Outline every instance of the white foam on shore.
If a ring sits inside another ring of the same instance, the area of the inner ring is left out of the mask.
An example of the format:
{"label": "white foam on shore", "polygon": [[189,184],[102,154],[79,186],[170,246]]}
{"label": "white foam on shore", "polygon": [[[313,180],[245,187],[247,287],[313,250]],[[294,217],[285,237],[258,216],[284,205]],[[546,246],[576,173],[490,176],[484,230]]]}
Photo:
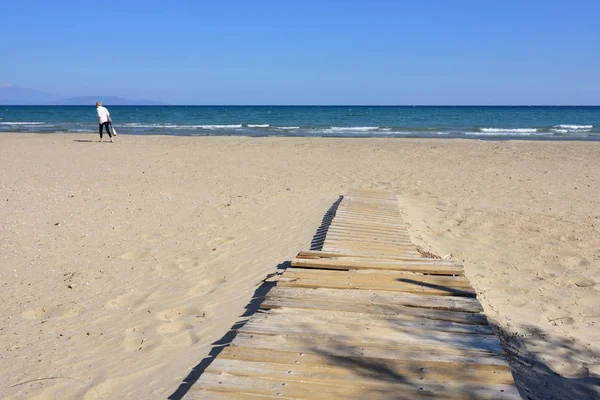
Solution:
{"label": "white foam on shore", "polygon": [[334,127],[316,130],[316,132],[321,133],[354,133],[352,132],[359,133],[379,130],[379,127],[376,127],[371,126],[367,127]]}
{"label": "white foam on shore", "polygon": [[591,130],[593,127],[593,125],[578,125],[560,124],[562,125],[557,125],[553,127],[556,128],[572,130]]}
{"label": "white foam on shore", "polygon": [[593,125],[578,125],[564,124],[560,124],[562,125],[557,125],[553,126],[552,131],[556,133],[584,133],[592,131]]}
{"label": "white foam on shore", "polygon": [[265,128],[270,127],[270,124],[248,124],[247,126],[250,128]]}
{"label": "white foam on shore", "polygon": [[42,122],[0,122],[0,125],[43,125],[46,123]]}
{"label": "white foam on shore", "polygon": [[480,128],[481,133],[473,132],[465,132],[468,134],[478,134],[482,133],[491,134],[521,134],[536,133],[538,130],[535,128]]}
{"label": "white foam on shore", "polygon": [[181,129],[202,129],[211,130],[224,129],[228,129],[243,128],[242,124],[216,125],[187,125],[165,124],[149,124],[131,123],[127,123],[122,126],[137,128],[158,128]]}

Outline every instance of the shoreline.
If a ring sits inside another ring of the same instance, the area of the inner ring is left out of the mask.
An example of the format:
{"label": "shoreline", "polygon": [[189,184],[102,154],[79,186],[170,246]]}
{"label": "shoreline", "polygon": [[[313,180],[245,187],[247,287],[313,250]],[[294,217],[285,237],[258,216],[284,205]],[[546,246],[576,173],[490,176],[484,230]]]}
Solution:
{"label": "shoreline", "polygon": [[[237,133],[225,134],[200,134],[152,133],[139,133],[123,131],[118,125],[114,125],[119,135],[123,136],[158,137],[195,137],[199,138],[208,137],[222,137],[271,138],[317,138],[340,139],[410,139],[453,140],[468,140],[497,142],[501,141],[548,142],[600,142],[600,135],[589,137],[579,137],[536,135],[496,135],[474,134],[432,134],[428,136],[414,134],[397,134],[387,135],[383,134],[361,135],[357,134],[344,136],[339,135],[297,134],[241,134]],[[0,135],[2,134],[17,135],[22,134],[45,135],[93,135],[98,136],[98,132],[69,132],[65,131],[53,132],[18,132],[0,131]]]}
{"label": "shoreline", "polygon": [[[132,135],[119,133],[113,146],[96,146],[76,140],[86,134],[4,133],[0,134],[0,185],[7,198],[0,198],[0,269],[4,284],[0,300],[6,305],[0,316],[5,323],[1,369],[6,383],[0,390],[1,397],[80,398],[115,397],[165,398],[175,391],[184,377],[208,354],[213,344],[238,321],[257,286],[269,273],[307,247],[329,206],[350,187],[395,191],[413,242],[429,251],[461,261],[487,316],[527,351],[541,369],[529,371],[534,378],[522,382],[539,398],[599,378],[600,352],[596,331],[600,320],[600,234],[600,145],[594,141],[503,140],[404,138],[364,138]],[[53,376],[59,379],[20,383]]]}

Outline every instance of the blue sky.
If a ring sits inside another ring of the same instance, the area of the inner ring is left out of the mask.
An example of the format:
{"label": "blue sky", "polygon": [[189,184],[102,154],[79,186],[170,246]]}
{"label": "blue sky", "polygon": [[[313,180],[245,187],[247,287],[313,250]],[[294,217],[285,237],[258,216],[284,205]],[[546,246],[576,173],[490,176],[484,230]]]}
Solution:
{"label": "blue sky", "polygon": [[453,1],[449,0],[293,1],[122,1],[7,1],[2,1],[0,32],[0,84],[13,84],[66,96],[109,95],[158,100],[179,104],[600,104],[600,1],[592,0],[505,0]]}

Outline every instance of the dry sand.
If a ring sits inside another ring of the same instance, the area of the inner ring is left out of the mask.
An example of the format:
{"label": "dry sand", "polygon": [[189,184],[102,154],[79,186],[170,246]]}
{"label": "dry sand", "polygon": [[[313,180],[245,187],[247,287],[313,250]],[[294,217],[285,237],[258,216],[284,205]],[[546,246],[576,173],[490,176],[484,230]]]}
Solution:
{"label": "dry sand", "polygon": [[560,398],[565,392],[587,397],[599,385],[600,363],[600,142],[476,141],[472,140],[376,139],[118,136],[114,144],[92,142],[94,135],[4,134],[0,135],[0,242],[1,303],[0,398],[66,399],[167,398],[239,319],[261,280],[308,245],[327,208],[349,188],[373,188],[396,192],[414,241],[428,251],[461,260],[486,312],[506,341],[521,394],[535,398]]}

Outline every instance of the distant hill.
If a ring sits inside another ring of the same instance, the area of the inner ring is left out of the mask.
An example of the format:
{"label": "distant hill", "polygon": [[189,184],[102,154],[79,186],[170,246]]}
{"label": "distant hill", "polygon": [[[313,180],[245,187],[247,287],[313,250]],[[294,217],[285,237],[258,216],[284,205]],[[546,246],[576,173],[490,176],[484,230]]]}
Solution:
{"label": "distant hill", "polygon": [[58,96],[33,89],[25,88],[14,85],[9,85],[5,84],[0,86],[0,105],[22,105],[43,104],[55,100]]}
{"label": "distant hill", "polygon": [[167,103],[145,99],[128,99],[116,96],[84,96],[69,98],[64,98],[64,96],[48,93],[33,89],[12,85],[4,84],[0,86],[0,105],[94,105],[97,101],[101,101],[106,105],[110,106],[117,105],[168,105]]}

